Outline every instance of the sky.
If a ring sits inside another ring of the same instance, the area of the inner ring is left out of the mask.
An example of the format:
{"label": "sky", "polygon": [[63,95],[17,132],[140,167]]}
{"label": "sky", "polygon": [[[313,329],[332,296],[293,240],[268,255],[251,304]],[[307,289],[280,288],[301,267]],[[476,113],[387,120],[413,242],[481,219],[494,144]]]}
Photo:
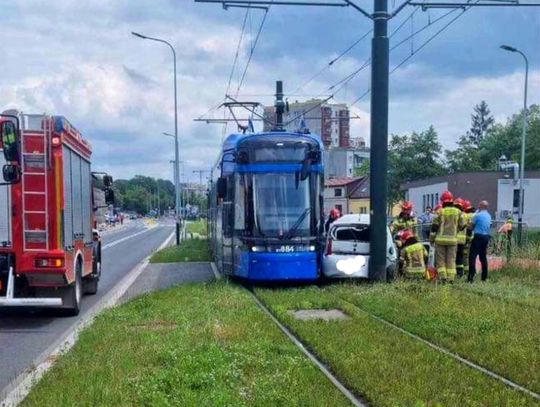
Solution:
{"label": "sky", "polygon": [[[1,110],[15,108],[28,113],[47,113],[65,116],[93,145],[93,170],[110,172],[115,178],[127,178],[137,174],[172,179],[173,139],[161,134],[174,132],[173,77],[172,52],[166,45],[133,37],[131,31],[168,40],[176,49],[177,56],[180,154],[186,179],[199,180],[192,170],[209,169],[216,160],[223,135],[236,130],[233,125],[209,124],[193,121],[197,117],[223,118],[224,110],[208,110],[223,101],[237,49],[239,55],[228,93],[235,94],[264,14],[263,10],[251,10],[247,17],[242,41],[238,47],[246,9],[224,9],[220,5],[196,3],[191,0],[18,0],[3,5],[0,20],[3,62],[0,80]],[[444,18],[445,10],[423,11],[408,6],[390,23],[389,33],[402,26],[391,38],[391,70],[407,57],[412,56],[390,76],[390,133],[403,134],[435,127],[445,148],[453,148],[458,138],[469,128],[472,108],[482,100],[486,101],[497,121],[504,122],[523,106],[524,61],[519,55],[499,50],[501,44],[512,45],[527,54],[530,62],[529,103],[540,103],[540,8],[476,8],[468,10],[424,46],[425,42],[461,12],[457,10]],[[271,104],[276,80],[282,80],[290,101],[333,94],[328,88],[360,67],[370,57],[370,34],[330,68],[328,63],[371,29],[370,21],[351,8],[296,7],[274,6],[269,10],[239,93],[239,99]],[[351,103],[369,88],[369,71],[367,67],[333,95],[333,101]],[[369,145],[370,109],[368,95],[352,107],[352,136],[365,138]],[[372,1],[356,0],[369,11]],[[427,26],[411,40],[405,39]],[[398,6],[394,0],[389,0],[391,8]],[[319,71],[318,77],[306,84]]]}

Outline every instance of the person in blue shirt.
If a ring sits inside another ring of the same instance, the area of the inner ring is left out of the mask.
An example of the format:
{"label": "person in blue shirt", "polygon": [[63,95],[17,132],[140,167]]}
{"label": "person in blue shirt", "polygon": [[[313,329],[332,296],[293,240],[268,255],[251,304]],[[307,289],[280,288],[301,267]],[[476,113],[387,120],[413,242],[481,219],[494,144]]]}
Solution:
{"label": "person in blue shirt", "polygon": [[473,236],[470,249],[469,260],[469,265],[468,282],[473,283],[476,272],[476,259],[479,257],[482,269],[481,277],[482,281],[486,281],[488,277],[488,271],[487,250],[490,238],[491,226],[492,218],[488,211],[488,201],[481,201],[478,206],[478,210],[472,218],[471,225]]}

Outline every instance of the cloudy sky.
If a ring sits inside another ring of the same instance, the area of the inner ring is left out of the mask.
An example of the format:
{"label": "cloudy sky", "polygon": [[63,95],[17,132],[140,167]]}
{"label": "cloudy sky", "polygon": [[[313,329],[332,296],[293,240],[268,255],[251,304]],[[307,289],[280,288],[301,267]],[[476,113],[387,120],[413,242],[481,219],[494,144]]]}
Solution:
{"label": "cloudy sky", "polygon": [[[237,9],[224,10],[218,5],[195,3],[191,0],[17,0],[3,5],[0,15],[0,34],[3,39],[3,62],[0,79],[1,109],[14,108],[33,113],[44,112],[65,115],[91,142],[94,149],[94,169],[110,171],[115,177],[128,177],[139,174],[172,178],[173,142],[161,132],[174,132],[171,53],[167,46],[133,37],[129,32],[134,31],[169,40],[177,49],[179,89],[179,127],[181,154],[187,176],[195,180],[194,169],[207,169],[214,162],[224,130],[222,125],[200,123],[192,121],[223,100],[237,47],[246,10]],[[497,49],[501,43],[508,43],[528,53],[531,65],[530,103],[540,103],[540,8],[478,8],[467,11],[418,52],[424,43],[460,12],[456,12],[438,21],[447,11],[435,10],[424,12],[408,7],[391,23],[390,32],[404,23],[391,39],[391,45],[396,45],[428,24],[427,28],[391,52],[391,69],[414,52],[413,56],[391,75],[390,132],[401,133],[424,129],[433,123],[446,147],[451,147],[468,126],[473,105],[486,99],[497,120],[502,121],[520,109],[523,91],[523,62],[519,56]],[[242,98],[270,103],[275,79],[282,79],[292,100],[333,93],[328,88],[358,68],[369,56],[369,35],[349,53],[310,82],[306,82],[370,29],[370,22],[352,9],[275,7],[270,9],[240,92]],[[236,69],[232,77],[231,92],[235,93],[263,15],[261,10],[253,10],[248,15]],[[351,103],[369,87],[369,69],[364,69],[334,96],[335,101]],[[353,135],[369,139],[369,96],[351,107],[359,119],[353,121]],[[223,118],[223,111],[211,111],[206,117]],[[358,4],[370,7],[371,1],[357,0]]]}

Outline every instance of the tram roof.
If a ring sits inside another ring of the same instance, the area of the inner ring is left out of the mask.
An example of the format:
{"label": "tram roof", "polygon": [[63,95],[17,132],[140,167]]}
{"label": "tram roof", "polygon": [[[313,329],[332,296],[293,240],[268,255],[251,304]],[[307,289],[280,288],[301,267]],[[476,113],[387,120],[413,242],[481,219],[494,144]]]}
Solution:
{"label": "tram roof", "polygon": [[271,132],[249,133],[245,134],[239,133],[234,133],[229,135],[225,140],[223,144],[223,151],[225,151],[237,148],[240,142],[249,138],[261,138],[269,136],[276,137],[290,137],[305,138],[310,139],[318,143],[322,150],[323,147],[321,139],[319,135],[312,133],[302,133],[294,132],[280,131],[278,132]]}

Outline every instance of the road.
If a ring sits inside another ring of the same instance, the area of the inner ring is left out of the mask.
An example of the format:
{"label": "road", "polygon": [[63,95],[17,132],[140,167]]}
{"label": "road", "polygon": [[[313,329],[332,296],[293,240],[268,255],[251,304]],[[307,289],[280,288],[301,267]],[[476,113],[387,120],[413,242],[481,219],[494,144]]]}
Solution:
{"label": "road", "polygon": [[34,360],[54,344],[60,336],[75,325],[77,321],[81,318],[121,280],[127,273],[162,244],[174,229],[173,225],[160,224],[152,228],[148,228],[142,221],[134,221],[120,230],[108,232],[103,238],[103,253],[102,276],[97,295],[83,297],[81,314],[76,317],[62,317],[50,310],[0,310],[0,400],[10,382],[26,369],[32,366]]}

